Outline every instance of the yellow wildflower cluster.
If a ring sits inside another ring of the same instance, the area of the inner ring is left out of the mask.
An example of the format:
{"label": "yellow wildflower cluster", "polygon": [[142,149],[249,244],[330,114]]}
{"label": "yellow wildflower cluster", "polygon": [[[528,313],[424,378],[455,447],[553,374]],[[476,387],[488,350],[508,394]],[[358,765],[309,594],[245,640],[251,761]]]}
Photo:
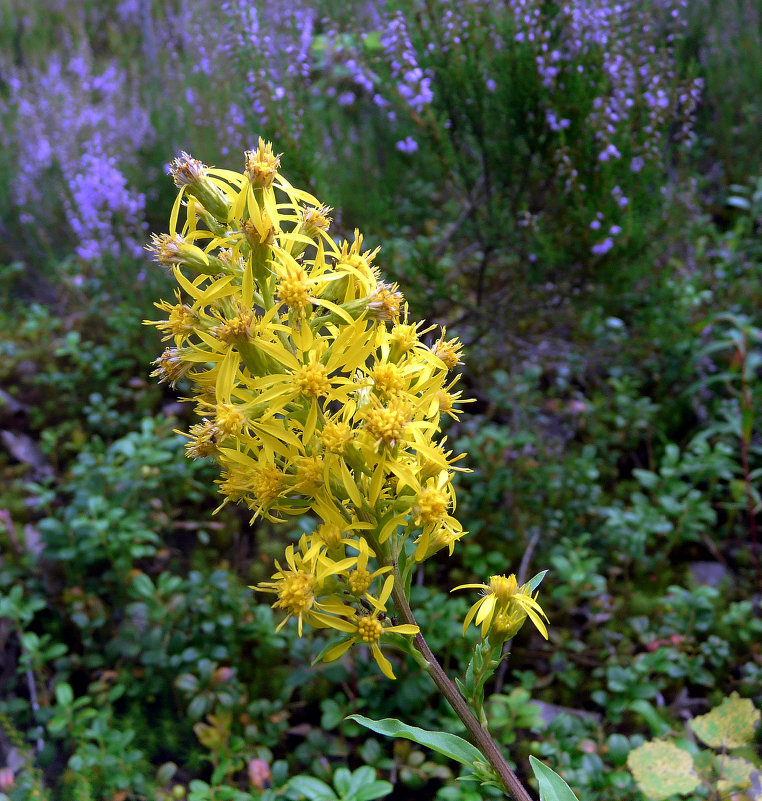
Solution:
{"label": "yellow wildflower cluster", "polygon": [[300,634],[304,625],[341,631],[345,637],[325,653],[324,660],[336,659],[355,643],[366,643],[385,674],[393,677],[391,665],[380,651],[379,640],[416,634],[416,625],[392,625],[385,612],[396,581],[404,581],[416,565],[445,548],[451,553],[464,532],[452,514],[456,503],[452,480],[456,460],[437,439],[442,415],[456,416],[462,399],[449,372],[460,362],[460,341],[442,336],[430,347],[421,338],[432,329],[407,321],[407,307],[398,286],[383,282],[374,261],[378,250],[363,250],[363,237],[355,230],[353,241],[336,242],[329,233],[330,211],[311,195],[292,186],[279,172],[280,158],[261,138],[257,150],[245,153],[244,173],[209,168],[184,153],[171,166],[178,192],[167,235],[155,236],[151,248],[157,261],[170,269],[178,284],[176,301],[156,304],[167,316],[155,323],[169,345],[156,362],[155,376],[174,384],[181,379],[190,382],[201,421],[188,432],[187,454],[194,458],[213,456],[222,468],[218,487],[225,500],[247,505],[254,515],[277,521],[308,513],[319,521],[314,532],[287,550],[284,564],[257,589],[277,595],[274,606],[297,620]]}

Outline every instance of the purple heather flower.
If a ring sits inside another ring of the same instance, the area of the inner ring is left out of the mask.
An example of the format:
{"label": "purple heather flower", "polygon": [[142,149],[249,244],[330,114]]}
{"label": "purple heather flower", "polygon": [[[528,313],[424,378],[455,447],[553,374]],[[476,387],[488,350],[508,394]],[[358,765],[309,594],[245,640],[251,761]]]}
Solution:
{"label": "purple heather flower", "polygon": [[604,150],[600,152],[598,157],[600,161],[607,161],[611,158],[615,158],[617,159],[621,158],[621,154],[613,143],[608,145]]}
{"label": "purple heather flower", "polygon": [[591,252],[595,255],[604,255],[610,251],[613,248],[614,244],[613,240],[609,237],[603,240],[603,241],[598,243],[591,248]]}
{"label": "purple heather flower", "polygon": [[397,142],[396,145],[396,149],[403,153],[410,154],[415,153],[419,147],[417,141],[410,136],[405,139]]}
{"label": "purple heather flower", "polygon": [[431,77],[419,66],[417,56],[409,37],[404,17],[401,12],[395,12],[387,22],[386,27],[380,38],[380,42],[388,54],[388,63],[399,94],[414,112],[419,113],[432,102]]}

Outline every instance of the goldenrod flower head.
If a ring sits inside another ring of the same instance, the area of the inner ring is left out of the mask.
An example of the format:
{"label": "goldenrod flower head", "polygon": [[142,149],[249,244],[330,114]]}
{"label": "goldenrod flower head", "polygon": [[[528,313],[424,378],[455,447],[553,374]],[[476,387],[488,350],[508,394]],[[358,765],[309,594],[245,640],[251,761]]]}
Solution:
{"label": "goldenrod flower head", "polygon": [[421,323],[410,324],[397,322],[393,327],[389,333],[389,339],[392,346],[396,353],[400,355],[404,354],[416,345],[419,341],[419,327]]}
{"label": "goldenrod flower head", "polygon": [[181,263],[180,251],[180,247],[185,244],[185,240],[178,234],[169,235],[165,234],[151,234],[151,243],[144,248],[153,254],[155,261],[165,267]]}
{"label": "goldenrod flower head", "polygon": [[307,274],[303,268],[290,270],[278,281],[277,292],[281,300],[288,306],[294,308],[298,313],[303,313],[305,309],[310,303],[310,288]]}
{"label": "goldenrod flower head", "polygon": [[293,383],[301,394],[310,397],[318,398],[329,394],[331,387],[331,383],[328,377],[328,371],[325,365],[319,362],[305,365],[297,370],[293,376]]}
{"label": "goldenrod flower head", "polygon": [[315,536],[324,543],[328,550],[332,550],[342,542],[343,536],[343,532],[338,526],[331,524],[324,523],[319,526],[315,532]]}
{"label": "goldenrod flower head", "polygon": [[316,599],[314,591],[317,580],[314,570],[315,566],[314,561],[309,562],[299,559],[297,564],[293,554],[293,546],[290,546],[291,552],[286,554],[291,569],[283,569],[276,560],[275,564],[278,569],[271,582],[263,582],[254,589],[266,592],[276,592],[278,597],[272,607],[283,609],[287,612],[287,616],[279,625],[275,631],[279,631],[291,617],[297,617],[299,635],[302,635],[304,618],[313,607]]}
{"label": "goldenrod flower head", "polygon": [[319,231],[328,231],[332,219],[329,215],[333,208],[326,206],[321,206],[316,208],[312,207],[301,208],[299,213],[300,217],[301,232],[305,235],[312,238],[316,236]]}
{"label": "goldenrod flower head", "polygon": [[437,394],[438,403],[440,412],[445,413],[457,420],[458,419],[456,415],[453,411],[454,405],[454,397],[448,392],[444,390],[440,390]]}
{"label": "goldenrod flower head", "polygon": [[236,312],[234,316],[229,319],[225,319],[211,330],[211,333],[225,343],[235,343],[251,341],[255,336],[258,326],[261,321],[253,309],[243,309],[239,308]]}
{"label": "goldenrod flower head", "polygon": [[232,404],[228,403],[222,403],[217,405],[215,412],[215,423],[220,433],[224,436],[234,435],[241,431],[246,422],[246,416],[239,408]]}
{"label": "goldenrod flower head", "polygon": [[313,588],[315,581],[314,576],[296,572],[286,572],[282,577],[281,583],[278,589],[278,599],[276,606],[286,609],[290,615],[301,615],[311,607],[314,601]]}
{"label": "goldenrod flower head", "polygon": [[160,310],[168,313],[168,319],[156,322],[148,321],[166,334],[162,340],[168,340],[174,337],[183,337],[194,332],[199,321],[199,316],[193,309],[186,304],[179,301],[179,291],[178,294],[178,302],[174,304],[163,301],[153,304]]}
{"label": "goldenrod flower head", "polygon": [[296,468],[296,475],[294,485],[294,489],[303,494],[312,495],[323,485],[324,466],[321,460],[316,457],[297,457],[294,463]]}
{"label": "goldenrod flower head", "polygon": [[260,136],[257,149],[245,152],[245,173],[253,187],[266,188],[272,186],[279,168],[281,154],[275,155],[271,143],[264,141]]}
{"label": "goldenrod flower head", "polygon": [[197,199],[201,204],[216,220],[224,222],[227,218],[229,205],[229,201],[217,186],[208,179],[209,169],[201,162],[193,158],[187,153],[182,151],[180,156],[172,161],[169,166],[170,172],[177,187],[185,189]]}
{"label": "goldenrod flower head", "polygon": [[253,247],[264,245],[272,246],[275,243],[277,233],[275,227],[269,218],[267,211],[263,209],[261,220],[257,222],[249,220],[244,220],[241,225],[242,232],[249,244]]}
{"label": "goldenrod flower head", "polygon": [[382,283],[378,285],[370,296],[367,306],[370,315],[380,320],[396,322],[399,318],[400,314],[400,309],[404,301],[404,297],[395,283],[391,285]]}
{"label": "goldenrod flower head", "polygon": [[346,423],[340,421],[326,423],[320,435],[321,440],[324,448],[331,453],[340,454],[344,451],[345,446],[353,439],[353,432],[351,427]]}
{"label": "goldenrod flower head", "polygon": [[341,296],[349,289],[345,299],[349,300],[359,297],[366,297],[371,294],[376,287],[379,277],[379,270],[371,263],[379,250],[361,252],[363,237],[356,229],[354,233],[355,238],[353,243],[343,242],[340,253],[336,256],[337,260],[336,269],[337,273],[345,273],[345,281],[337,282],[332,292]]}
{"label": "goldenrod flower head", "polygon": [[377,644],[383,631],[383,627],[379,620],[371,616],[359,617],[357,625],[358,629],[358,639],[367,644]]}
{"label": "goldenrod flower head", "polygon": [[231,248],[221,248],[217,254],[217,258],[223,266],[223,271],[230,274],[241,275],[245,268],[245,260],[239,255],[235,255]]}
{"label": "goldenrod flower head", "polygon": [[166,381],[174,387],[178,380],[185,376],[191,368],[192,364],[184,359],[181,351],[177,348],[166,348],[160,357],[151,363],[156,365],[156,369],[151,374],[152,377],[157,377],[160,383]]}
{"label": "goldenrod flower head", "polygon": [[518,589],[518,584],[514,573],[509,576],[501,575],[494,575],[489,578],[489,591],[494,594],[498,603],[503,604],[507,604],[511,599]]}
{"label": "goldenrod flower head", "polygon": [[165,267],[177,266],[199,274],[213,275],[220,272],[223,265],[216,257],[210,259],[202,249],[188,241],[183,237],[177,234],[170,235],[164,234],[160,235],[152,234],[151,245],[147,245],[145,249],[152,253],[156,262]]}
{"label": "goldenrod flower head", "polygon": [[284,473],[274,465],[265,465],[254,470],[251,477],[252,489],[256,499],[256,508],[265,508],[272,504],[282,491],[284,487],[285,477]]}
{"label": "goldenrod flower head", "polygon": [[254,488],[255,477],[250,473],[244,471],[237,466],[224,469],[219,484],[220,490],[228,499],[234,502],[241,501],[252,495]]}
{"label": "goldenrod flower head", "polygon": [[407,425],[410,420],[411,412],[409,405],[403,400],[395,397],[390,400],[387,406],[376,405],[368,411],[365,420],[365,427],[375,442],[377,448],[383,445],[393,449],[397,442],[402,439]]}
{"label": "goldenrod flower head", "polygon": [[[477,626],[481,626],[481,638],[486,640],[489,633],[492,641],[503,636],[503,640],[513,637],[528,616],[545,639],[548,637],[546,625],[547,617],[536,599],[537,593],[533,596],[529,583],[519,587],[515,575],[491,575],[488,585],[480,584],[467,584],[456,587],[453,591],[468,588],[480,589],[483,595],[470,609],[465,619],[463,629],[464,634],[474,617]],[[500,624],[494,629],[495,620]]]}
{"label": "goldenrod flower head", "polygon": [[466,533],[454,518],[448,516],[433,527],[425,528],[420,536],[415,540],[416,550],[413,558],[419,563],[429,558],[440,551],[447,548],[450,556],[454,553],[455,545]]}
{"label": "goldenrod flower head", "polygon": [[368,569],[369,557],[373,555],[365,539],[360,539],[356,546],[359,552],[354,570],[347,577],[350,592],[357,597],[364,596],[369,603],[378,610],[383,609],[385,603],[368,594],[368,590],[377,577],[391,571],[391,566],[384,566],[372,572]]}
{"label": "goldenrod flower head", "polygon": [[457,337],[449,340],[445,341],[446,329],[443,328],[441,337],[435,344],[432,349],[435,355],[442,360],[449,369],[453,369],[461,362],[460,358],[462,349],[462,344]]}
{"label": "goldenrod flower head", "polygon": [[207,418],[201,422],[190,427],[189,433],[184,436],[189,436],[190,440],[185,446],[187,455],[192,458],[202,458],[214,454],[217,448],[217,441],[220,433],[215,424]]}
{"label": "goldenrod flower head", "polygon": [[440,521],[447,512],[450,502],[448,495],[441,490],[434,487],[427,487],[420,492],[414,509],[417,513],[417,520],[426,525]]}
{"label": "goldenrod flower head", "polygon": [[370,265],[380,249],[368,250],[361,254],[363,235],[359,233],[358,229],[354,230],[354,240],[351,245],[346,241],[343,242],[340,254],[338,258],[340,268],[343,265],[352,267],[359,271],[367,277],[376,277],[375,270]]}
{"label": "goldenrod flower head", "polygon": [[399,392],[406,384],[406,379],[399,367],[393,363],[380,362],[371,369],[370,376],[373,382],[373,388],[380,396],[390,396]]}
{"label": "goldenrod flower head", "polygon": [[272,608],[281,608],[287,610],[287,616],[279,625],[277,630],[281,629],[291,616],[298,619],[298,630],[301,637],[304,620],[313,625],[324,627],[332,625],[334,618],[330,615],[341,614],[352,615],[352,609],[345,606],[332,596],[318,599],[323,593],[323,589],[330,577],[351,567],[356,560],[351,558],[336,562],[320,554],[318,548],[314,547],[307,548],[307,539],[303,537],[299,544],[298,550],[291,544],[285,552],[288,568],[284,568],[276,561],[277,572],[273,575],[271,581],[259,583],[254,589],[265,592],[276,593],[278,597]]}
{"label": "goldenrod flower head", "polygon": [[193,158],[186,151],[181,151],[180,156],[171,161],[169,166],[169,170],[177,187],[190,186],[196,185],[207,175],[207,169],[202,162]]}

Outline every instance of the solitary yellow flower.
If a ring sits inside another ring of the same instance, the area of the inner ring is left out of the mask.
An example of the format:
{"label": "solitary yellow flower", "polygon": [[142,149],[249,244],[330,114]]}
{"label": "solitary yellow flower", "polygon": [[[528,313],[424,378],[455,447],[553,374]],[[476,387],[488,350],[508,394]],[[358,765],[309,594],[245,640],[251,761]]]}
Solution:
{"label": "solitary yellow flower", "polygon": [[481,625],[481,637],[485,640],[490,632],[494,629],[495,638],[504,641],[514,636],[528,616],[544,638],[548,638],[547,629],[543,619],[548,619],[532,592],[528,583],[519,587],[515,575],[507,576],[503,575],[494,575],[490,577],[489,584],[466,584],[455,587],[452,591],[469,588],[482,590],[482,596],[470,609],[465,619],[463,629],[464,636],[469,625],[474,618],[477,626]]}

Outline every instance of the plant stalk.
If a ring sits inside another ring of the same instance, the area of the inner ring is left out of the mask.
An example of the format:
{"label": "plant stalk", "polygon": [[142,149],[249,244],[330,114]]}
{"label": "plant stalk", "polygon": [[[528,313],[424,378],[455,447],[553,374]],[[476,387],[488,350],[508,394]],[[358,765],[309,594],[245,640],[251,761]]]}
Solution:
{"label": "plant stalk", "polygon": [[[449,678],[430,649],[420,630],[415,637],[416,645],[427,663],[427,671],[437,687],[443,694],[470,734],[476,746],[493,768],[503,784],[508,794],[517,801],[534,801],[506,761],[490,734],[480,723],[454,683]],[[413,625],[417,625],[401,584],[399,573],[395,563],[394,568],[394,586],[392,593],[396,607],[405,623]]]}

